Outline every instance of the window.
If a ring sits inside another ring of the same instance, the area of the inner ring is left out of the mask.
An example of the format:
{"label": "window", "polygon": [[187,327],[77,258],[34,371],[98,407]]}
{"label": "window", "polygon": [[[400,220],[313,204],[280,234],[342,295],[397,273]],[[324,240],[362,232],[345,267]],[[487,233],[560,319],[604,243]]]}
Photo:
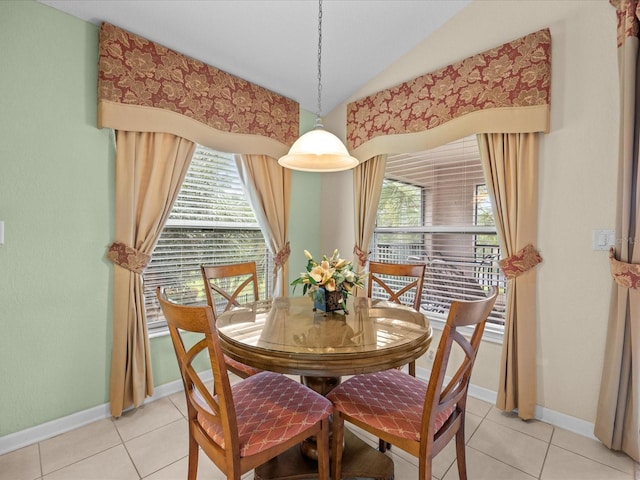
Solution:
{"label": "window", "polygon": [[222,264],[253,260],[257,264],[260,297],[265,298],[271,294],[272,285],[273,258],[267,247],[258,223],[241,184],[234,158],[231,154],[218,152],[198,145],[180,191],[166,225],[153,252],[151,260],[143,276],[147,327],[151,331],[164,328],[166,324],[155,295],[156,286],[167,286],[171,298],[180,303],[189,305],[207,303],[200,268],[202,264]]}
{"label": "window", "polygon": [[421,304],[423,309],[432,314],[446,316],[451,301],[455,299],[471,299],[483,296],[490,286],[497,286],[500,294],[488,322],[504,325],[506,281],[496,263],[501,256],[490,200],[484,178],[476,138],[471,136],[431,150],[417,153],[388,156],[385,175],[373,238],[372,257],[375,261],[398,263],[424,262],[427,266]]}

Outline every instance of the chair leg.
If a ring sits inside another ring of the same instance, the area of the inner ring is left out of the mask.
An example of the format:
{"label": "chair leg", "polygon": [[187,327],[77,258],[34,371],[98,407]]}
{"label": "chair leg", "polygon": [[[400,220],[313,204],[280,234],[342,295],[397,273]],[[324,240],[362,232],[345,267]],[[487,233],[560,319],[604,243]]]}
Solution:
{"label": "chair leg", "polygon": [[187,480],[196,480],[197,478],[198,457],[199,453],[199,446],[197,442],[193,436],[191,431],[193,427],[190,423],[189,428],[189,438],[188,461],[188,471]]}
{"label": "chair leg", "polygon": [[330,476],[330,463],[329,459],[330,455],[329,435],[330,424],[328,419],[321,420],[321,431],[316,435],[316,440],[318,447],[318,476],[319,480],[329,480]]}
{"label": "chair leg", "polygon": [[416,365],[415,361],[413,361],[409,363],[408,366],[409,375],[416,377]]}
{"label": "chair leg", "polygon": [[459,480],[467,480],[466,461],[465,435],[464,428],[464,416],[462,419],[463,424],[460,427],[456,433],[456,457],[459,475]]}
{"label": "chair leg", "polygon": [[344,435],[344,420],[338,411],[334,411],[333,416],[331,453],[332,458],[331,479],[339,479],[341,478]]}
{"label": "chair leg", "polygon": [[419,469],[418,476],[418,480],[431,480],[435,477],[432,476],[432,467],[433,455],[428,455],[424,458],[420,458],[418,462],[419,464],[418,471]]}

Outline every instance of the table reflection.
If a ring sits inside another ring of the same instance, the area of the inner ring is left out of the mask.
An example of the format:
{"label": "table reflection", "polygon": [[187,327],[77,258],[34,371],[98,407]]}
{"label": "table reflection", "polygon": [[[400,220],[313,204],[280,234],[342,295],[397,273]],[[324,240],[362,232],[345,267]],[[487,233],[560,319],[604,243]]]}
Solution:
{"label": "table reflection", "polygon": [[422,314],[402,305],[360,297],[350,297],[349,314],[338,312],[314,312],[311,299],[307,297],[282,298],[261,301],[250,305],[235,308],[221,315],[216,321],[225,353],[236,359],[257,367],[287,373],[322,376],[341,375],[373,371],[405,364],[409,356],[414,358],[425,352],[431,337],[431,330]]}

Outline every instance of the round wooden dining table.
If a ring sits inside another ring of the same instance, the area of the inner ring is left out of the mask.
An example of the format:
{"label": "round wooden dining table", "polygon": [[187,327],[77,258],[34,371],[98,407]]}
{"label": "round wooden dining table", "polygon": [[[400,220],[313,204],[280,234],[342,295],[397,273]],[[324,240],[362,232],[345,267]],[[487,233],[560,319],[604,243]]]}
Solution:
{"label": "round wooden dining table", "polygon": [[[342,376],[373,372],[403,366],[424,354],[431,344],[432,331],[424,315],[410,307],[389,302],[360,297],[349,297],[347,315],[342,310],[328,313],[313,310],[313,301],[306,297],[277,297],[233,308],[217,317],[216,324],[223,350],[231,358],[260,369],[300,376],[304,384],[324,395],[341,382]],[[343,476],[389,480],[393,479],[393,463],[390,458],[371,447],[351,432],[345,431],[345,446],[343,458]],[[294,479],[313,478],[317,473],[316,453],[314,444],[310,442],[300,448],[295,448],[257,468],[255,472],[256,480]]]}

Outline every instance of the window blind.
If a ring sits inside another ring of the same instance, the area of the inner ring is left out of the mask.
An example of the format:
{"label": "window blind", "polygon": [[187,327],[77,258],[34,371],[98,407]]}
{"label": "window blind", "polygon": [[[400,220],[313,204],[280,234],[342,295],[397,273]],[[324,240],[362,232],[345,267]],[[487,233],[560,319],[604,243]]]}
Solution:
{"label": "window blind", "polygon": [[446,314],[451,301],[455,299],[472,299],[484,296],[491,285],[499,288],[500,296],[490,317],[491,322],[504,324],[506,282],[496,262],[501,257],[490,200],[487,191],[475,137],[471,136],[424,152],[389,156],[378,210],[372,250],[374,260],[393,263],[425,262],[427,266],[421,304],[428,312]]}
{"label": "window blind", "polygon": [[164,328],[166,324],[155,295],[156,286],[164,286],[172,300],[185,305],[203,304],[207,301],[200,269],[202,264],[222,264],[255,261],[257,266],[259,294],[263,299],[271,294],[273,259],[239,179],[236,165],[232,155],[198,146],[166,225],[153,251],[151,260],[143,276],[144,282],[145,308],[148,330]]}

